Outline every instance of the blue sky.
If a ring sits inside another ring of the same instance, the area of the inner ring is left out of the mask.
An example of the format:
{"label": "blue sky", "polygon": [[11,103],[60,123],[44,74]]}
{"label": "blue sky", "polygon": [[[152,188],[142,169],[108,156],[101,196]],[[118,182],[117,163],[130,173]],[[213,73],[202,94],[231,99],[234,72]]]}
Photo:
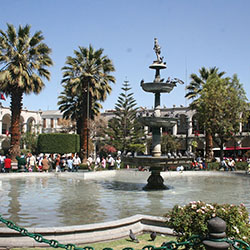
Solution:
{"label": "blue sky", "polygon": [[[73,56],[73,51],[80,46],[87,47],[91,43],[95,49],[103,48],[105,53],[113,62],[116,69],[114,75],[116,79],[116,84],[112,86],[113,91],[103,104],[104,109],[113,109],[116,102],[123,83],[127,79],[130,83],[138,106],[153,107],[153,94],[144,92],[140,86],[141,79],[152,81],[154,77],[154,71],[147,68],[156,58],[153,48],[154,42],[154,37],[157,37],[161,48],[161,54],[169,67],[161,73],[164,78],[179,78],[188,84],[190,80],[189,75],[197,72],[202,66],[209,67],[217,66],[219,70],[227,72],[227,76],[231,76],[236,72],[249,98],[250,92],[250,34],[249,30],[250,20],[250,1],[246,0],[115,0],[19,0],[1,1],[0,29],[7,31],[6,23],[10,23],[16,26],[28,24],[32,25],[32,34],[36,31],[41,30],[45,38],[45,42],[52,50],[51,56],[54,62],[54,66],[50,68],[51,74],[51,82],[45,82],[47,87],[38,95],[24,96],[24,106],[31,110],[53,110],[57,109],[58,96],[62,90],[61,84],[62,76],[61,68],[65,65],[66,56]],[[179,85],[169,94],[161,94],[161,105],[169,107],[189,104],[185,97],[185,85]],[[1,103],[5,106],[9,106],[10,97]]]}

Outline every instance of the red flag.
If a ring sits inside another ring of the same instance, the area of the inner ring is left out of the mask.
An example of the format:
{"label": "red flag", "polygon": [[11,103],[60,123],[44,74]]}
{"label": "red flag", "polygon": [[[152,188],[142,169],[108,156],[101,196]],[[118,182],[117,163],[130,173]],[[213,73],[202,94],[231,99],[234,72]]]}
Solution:
{"label": "red flag", "polygon": [[4,93],[0,93],[0,99],[2,100],[6,100],[3,94]]}

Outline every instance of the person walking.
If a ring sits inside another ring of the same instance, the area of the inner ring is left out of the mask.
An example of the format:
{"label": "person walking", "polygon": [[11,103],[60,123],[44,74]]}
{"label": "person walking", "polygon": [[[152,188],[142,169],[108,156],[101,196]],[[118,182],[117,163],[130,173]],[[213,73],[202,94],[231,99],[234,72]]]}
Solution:
{"label": "person walking", "polygon": [[87,160],[87,163],[89,171],[92,171],[92,166],[91,168],[93,161],[93,160],[91,156],[89,156]]}
{"label": "person walking", "polygon": [[73,170],[73,161],[72,156],[69,156],[67,160],[68,170],[70,172],[74,171]]}
{"label": "person walking", "polygon": [[75,171],[76,172],[78,172],[78,169],[81,163],[81,160],[78,154],[76,154],[73,159],[73,169],[72,173],[73,172]]}
{"label": "person walking", "polygon": [[36,161],[36,157],[33,155],[31,154],[33,153],[29,153],[27,160],[27,166],[30,172],[33,172],[36,166],[37,166]]}
{"label": "person walking", "polygon": [[7,158],[3,155],[0,155],[0,172],[4,172],[4,159]]}
{"label": "person walking", "polygon": [[60,163],[61,159],[60,154],[57,154],[57,156],[55,162],[56,172],[61,172]]}
{"label": "person walking", "polygon": [[100,155],[98,155],[95,161],[95,165],[94,170],[98,169],[100,165],[101,161],[100,157],[98,156]]}
{"label": "person walking", "polygon": [[121,159],[119,155],[116,160],[116,168],[119,169],[120,169],[121,163]]}
{"label": "person walking", "polygon": [[4,165],[5,173],[9,173],[11,168],[11,160],[8,154],[4,160]]}
{"label": "person walking", "polygon": [[26,159],[24,155],[21,156],[19,155],[17,156],[16,157],[18,163],[18,167],[19,171],[23,172],[27,172],[28,171],[26,167],[27,167]]}
{"label": "person walking", "polygon": [[42,167],[42,171],[44,172],[48,172],[48,171],[50,167],[50,165],[46,155],[44,155],[41,163]]}
{"label": "person walking", "polygon": [[108,160],[107,158],[108,166],[108,170],[112,170],[114,168],[115,162],[114,158],[110,155],[108,155]]}
{"label": "person walking", "polygon": [[102,157],[101,166],[104,170],[106,167],[106,161],[105,157]]}

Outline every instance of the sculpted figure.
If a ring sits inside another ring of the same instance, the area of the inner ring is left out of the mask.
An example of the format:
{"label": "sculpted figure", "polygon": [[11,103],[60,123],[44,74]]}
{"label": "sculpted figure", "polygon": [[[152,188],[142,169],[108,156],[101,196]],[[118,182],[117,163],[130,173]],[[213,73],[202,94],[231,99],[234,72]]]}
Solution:
{"label": "sculpted figure", "polygon": [[154,38],[154,48],[153,48],[155,51],[157,58],[157,62],[162,63],[163,59],[164,58],[160,56],[161,50],[161,48],[158,43],[158,39],[156,38]]}

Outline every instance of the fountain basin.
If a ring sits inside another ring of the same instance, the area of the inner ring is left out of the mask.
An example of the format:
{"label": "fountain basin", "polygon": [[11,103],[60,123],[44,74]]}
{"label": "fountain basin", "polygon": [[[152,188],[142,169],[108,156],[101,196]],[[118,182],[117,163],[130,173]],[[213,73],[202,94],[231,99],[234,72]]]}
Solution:
{"label": "fountain basin", "polygon": [[145,166],[150,166],[151,169],[162,167],[167,168],[167,166],[180,165],[187,165],[191,163],[193,159],[193,158],[188,157],[174,158],[168,158],[168,156],[165,156],[153,157],[149,155],[144,155],[142,156],[124,156],[122,159],[125,164],[138,166],[142,166],[147,167]]}
{"label": "fountain basin", "polygon": [[149,68],[157,70],[166,69],[167,68],[166,63],[161,62],[157,61],[154,61],[149,67]]}
{"label": "fountain basin", "polygon": [[154,93],[170,93],[176,85],[176,84],[164,82],[148,82],[146,83],[141,83],[141,86],[144,91]]}
{"label": "fountain basin", "polygon": [[176,123],[178,119],[179,118],[169,117],[162,117],[148,116],[144,116],[142,117],[138,117],[137,120],[141,123],[146,126],[155,127],[173,127]]}

